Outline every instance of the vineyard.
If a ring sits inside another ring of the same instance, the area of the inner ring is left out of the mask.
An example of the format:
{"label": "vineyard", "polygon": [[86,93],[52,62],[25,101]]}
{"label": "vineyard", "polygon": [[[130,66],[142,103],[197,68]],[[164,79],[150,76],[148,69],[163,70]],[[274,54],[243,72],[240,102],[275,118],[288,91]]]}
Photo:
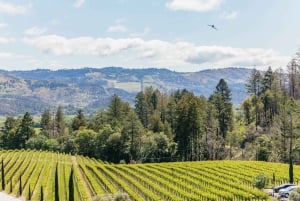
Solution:
{"label": "vineyard", "polygon": [[[3,162],[3,169],[1,172],[1,182],[5,192],[16,196],[35,201],[43,200],[48,201],[55,201],[55,185],[58,185],[58,192],[59,200],[69,200],[69,187],[70,175],[73,175],[74,185],[74,199],[77,201],[91,201],[96,195],[114,194],[118,192],[125,192],[134,200],[176,200],[180,201],[185,200],[216,200],[220,201],[224,200],[269,200],[268,195],[265,193],[252,187],[252,182],[254,177],[263,172],[271,178],[274,172],[276,176],[276,184],[282,183],[288,181],[288,167],[286,164],[250,161],[221,161],[187,162],[144,164],[116,165],[106,163],[93,159],[80,156],[74,156],[49,152],[33,151],[27,151],[0,151],[0,158]],[[300,178],[300,167],[294,166],[296,183]]]}

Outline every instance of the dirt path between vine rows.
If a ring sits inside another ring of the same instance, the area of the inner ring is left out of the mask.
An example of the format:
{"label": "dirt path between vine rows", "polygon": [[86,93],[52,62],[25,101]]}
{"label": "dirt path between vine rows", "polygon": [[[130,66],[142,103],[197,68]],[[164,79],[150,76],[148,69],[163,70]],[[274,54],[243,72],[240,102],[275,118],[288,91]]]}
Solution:
{"label": "dirt path between vine rows", "polygon": [[15,197],[9,195],[3,192],[0,192],[0,200],[3,201],[24,201],[21,199],[19,199]]}

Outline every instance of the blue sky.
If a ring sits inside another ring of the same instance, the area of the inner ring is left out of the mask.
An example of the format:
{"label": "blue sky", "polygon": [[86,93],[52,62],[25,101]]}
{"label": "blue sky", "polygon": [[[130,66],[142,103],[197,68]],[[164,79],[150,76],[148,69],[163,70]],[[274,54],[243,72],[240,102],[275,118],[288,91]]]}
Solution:
{"label": "blue sky", "polygon": [[[298,20],[300,16],[300,0],[245,0],[241,1],[233,0],[94,0],[0,0],[0,69],[15,70],[21,70],[41,68],[51,69],[70,68],[118,66],[133,68],[139,68],[156,67],[188,72],[211,68],[219,68],[231,66],[264,69],[271,65],[273,69],[280,67],[284,68],[300,47],[300,28]],[[214,24],[218,30],[211,29],[207,24]]]}

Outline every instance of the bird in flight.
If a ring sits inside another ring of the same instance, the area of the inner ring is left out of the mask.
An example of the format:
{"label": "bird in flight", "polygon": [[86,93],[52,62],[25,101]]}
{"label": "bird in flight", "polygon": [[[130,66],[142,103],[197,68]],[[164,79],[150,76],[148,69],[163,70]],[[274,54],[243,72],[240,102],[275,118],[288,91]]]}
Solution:
{"label": "bird in flight", "polygon": [[207,25],[216,30],[218,30],[215,26],[214,24],[209,25],[211,24],[209,24]]}

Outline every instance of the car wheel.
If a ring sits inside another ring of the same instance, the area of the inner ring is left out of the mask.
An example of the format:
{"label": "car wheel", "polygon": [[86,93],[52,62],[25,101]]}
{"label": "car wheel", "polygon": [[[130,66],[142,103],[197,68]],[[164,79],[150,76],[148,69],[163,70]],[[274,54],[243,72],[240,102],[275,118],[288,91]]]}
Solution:
{"label": "car wheel", "polygon": [[289,197],[289,193],[286,193],[285,196],[287,199]]}

